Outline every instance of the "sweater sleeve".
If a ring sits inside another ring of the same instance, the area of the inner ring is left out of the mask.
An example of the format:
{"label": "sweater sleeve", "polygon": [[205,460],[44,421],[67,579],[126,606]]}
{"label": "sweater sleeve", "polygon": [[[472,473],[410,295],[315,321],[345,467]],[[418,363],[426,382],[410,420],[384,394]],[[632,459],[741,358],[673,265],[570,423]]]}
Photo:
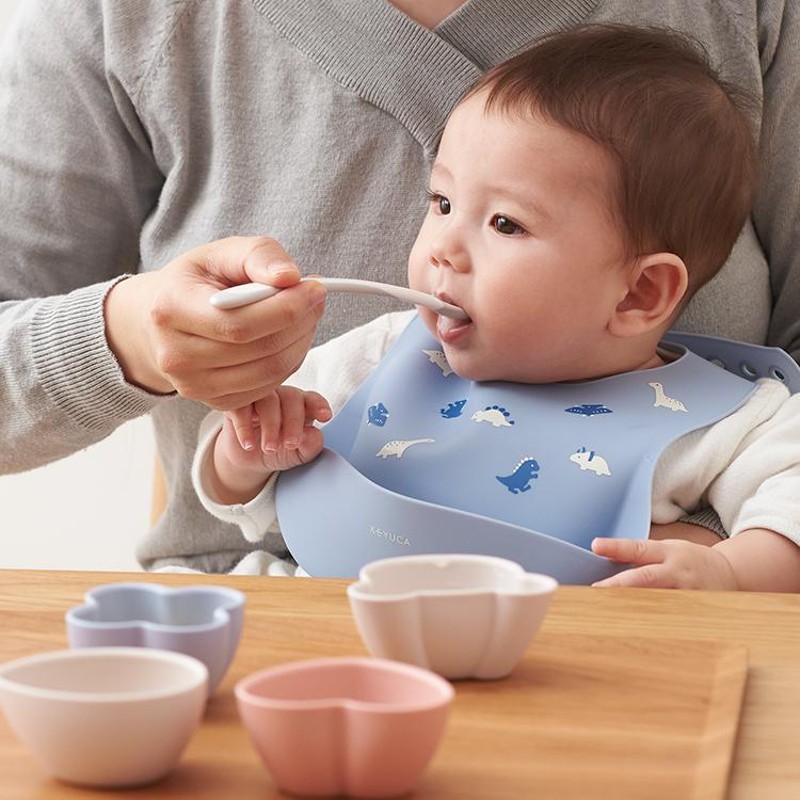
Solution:
{"label": "sweater sleeve", "polygon": [[769,260],[773,307],[768,342],[787,350],[796,360],[800,360],[800,194],[797,189],[800,184],[800,22],[800,4],[791,0],[764,0],[758,4],[761,67],[763,76],[763,118],[760,140],[762,167],[760,186],[753,213],[754,226]]}
{"label": "sweater sleeve", "polygon": [[105,341],[104,296],[114,281],[138,268],[138,238],[143,222],[156,201],[162,179],[149,154],[147,139],[129,94],[110,63],[104,2],[96,0],[77,3],[25,0],[0,45],[0,177],[4,209],[0,219],[0,250],[3,260],[0,272],[0,438],[3,442],[0,471],[11,472],[35,467],[69,454],[103,438],[118,425],[149,410],[160,398],[128,385]]}

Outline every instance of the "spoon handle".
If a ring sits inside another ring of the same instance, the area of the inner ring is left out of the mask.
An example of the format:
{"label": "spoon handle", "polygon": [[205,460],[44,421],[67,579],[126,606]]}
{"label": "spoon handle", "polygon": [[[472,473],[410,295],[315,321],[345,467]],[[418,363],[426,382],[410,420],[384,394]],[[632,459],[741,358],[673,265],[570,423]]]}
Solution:
{"label": "spoon handle", "polygon": [[[442,301],[432,295],[405,287],[365,280],[337,278],[316,277],[307,279],[319,281],[330,292],[344,292],[390,296],[404,302],[424,306],[441,315],[456,319],[468,319],[467,314],[459,307]],[[214,294],[210,299],[212,305],[220,309],[231,309],[254,303],[273,296],[281,290],[272,286],[255,283],[249,283],[230,287]]]}

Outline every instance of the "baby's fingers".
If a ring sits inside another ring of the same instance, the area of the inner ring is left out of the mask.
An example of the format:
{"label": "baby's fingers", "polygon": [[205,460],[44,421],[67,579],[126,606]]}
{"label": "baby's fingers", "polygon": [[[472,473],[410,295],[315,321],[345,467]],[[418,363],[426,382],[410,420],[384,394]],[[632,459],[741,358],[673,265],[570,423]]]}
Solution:
{"label": "baby's fingers", "polygon": [[651,540],[642,540],[603,538],[595,538],[592,542],[592,551],[597,555],[605,557],[618,562],[635,564],[636,566],[660,563],[664,560],[665,555],[663,542]]}
{"label": "baby's fingers", "polygon": [[285,450],[296,450],[300,445],[307,417],[305,397],[304,393],[296,390],[286,389],[278,391],[281,407],[281,444]]}
{"label": "baby's fingers", "polygon": [[626,570],[604,580],[596,582],[592,586],[609,587],[655,587],[660,585],[662,571],[661,567],[665,558],[663,543],[658,541],[603,538],[595,538],[592,543],[592,551],[596,554],[618,562],[632,564],[639,568]]}
{"label": "baby's fingers", "polygon": [[260,426],[260,445],[263,453],[273,453],[278,450],[280,443],[282,418],[281,420],[282,406],[278,392],[271,392],[266,396],[253,404],[257,414]]}
{"label": "baby's fingers", "polygon": [[609,578],[593,583],[592,586],[610,588],[668,588],[673,585],[668,579],[668,574],[662,565],[649,565],[625,570]]}
{"label": "baby's fingers", "polygon": [[280,405],[280,443],[285,450],[297,450],[304,441],[307,431],[316,420],[325,421],[331,417],[331,411],[326,399],[316,392],[299,390],[292,387],[281,387],[276,392]]}
{"label": "baby's fingers", "polygon": [[255,448],[256,438],[255,429],[258,423],[253,405],[246,406],[226,413],[232,422],[236,437],[241,447],[246,451],[251,451]]}
{"label": "baby's fingers", "polygon": [[327,422],[332,416],[332,411],[328,402],[323,396],[316,392],[312,391],[307,391],[304,396],[306,413],[305,420],[305,425],[311,425],[314,421]]}

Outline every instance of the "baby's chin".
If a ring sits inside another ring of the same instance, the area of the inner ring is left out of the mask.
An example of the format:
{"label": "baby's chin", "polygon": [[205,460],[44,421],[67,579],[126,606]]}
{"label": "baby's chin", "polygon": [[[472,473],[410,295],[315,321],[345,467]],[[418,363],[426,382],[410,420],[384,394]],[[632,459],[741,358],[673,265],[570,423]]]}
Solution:
{"label": "baby's chin", "polygon": [[455,350],[443,344],[443,349],[449,365],[453,372],[461,378],[467,380],[479,382],[510,380],[497,373],[497,364],[489,363],[482,359],[473,357],[461,350]]}
{"label": "baby's chin", "polygon": [[545,384],[558,381],[545,370],[521,369],[519,365],[507,365],[499,364],[496,358],[483,358],[476,353],[463,350],[455,350],[444,345],[443,349],[449,365],[455,374],[463,379],[478,382],[505,382],[525,384]]}

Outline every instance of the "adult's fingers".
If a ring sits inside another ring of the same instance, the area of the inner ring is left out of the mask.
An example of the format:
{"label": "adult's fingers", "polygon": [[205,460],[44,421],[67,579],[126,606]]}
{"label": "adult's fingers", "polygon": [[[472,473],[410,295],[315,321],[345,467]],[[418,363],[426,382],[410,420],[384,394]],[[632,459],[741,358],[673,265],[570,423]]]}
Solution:
{"label": "adult's fingers", "polygon": [[301,276],[300,270],[291,257],[276,240],[268,237],[231,237],[200,246],[195,252],[198,263],[209,278],[216,279],[225,287],[250,282],[255,282],[284,287],[297,283]]}
{"label": "adult's fingers", "polygon": [[206,283],[201,286],[185,287],[185,281],[174,280],[154,298],[149,314],[153,328],[168,333],[176,331],[199,336],[218,342],[237,344],[252,342],[288,329],[307,330],[315,325],[319,318],[326,296],[325,288],[316,281],[302,282],[285,289],[272,297],[235,309],[219,309],[212,306],[209,300],[216,290],[212,284]]}
{"label": "adult's fingers", "polygon": [[[198,376],[211,367],[254,360],[256,352],[237,352],[243,344],[251,343],[265,355],[278,352],[303,337],[311,338],[324,308],[325,289],[315,281],[299,283],[300,271],[277,241],[261,238],[233,238],[202,246],[179,256],[161,270],[141,274],[116,284],[109,293],[105,306],[107,340],[129,381],[156,392],[168,392],[197,382]],[[254,305],[228,311],[211,306],[209,299],[220,288],[252,280],[288,287],[275,296]],[[203,399],[201,391],[192,393],[196,399]],[[286,376],[277,374],[276,384]]]}
{"label": "adult's fingers", "polygon": [[[161,371],[180,387],[187,387],[194,383],[207,389],[216,372],[222,373],[227,370],[269,360],[274,361],[274,369],[279,372],[288,367],[294,367],[303,360],[315,333],[317,320],[321,314],[321,309],[308,324],[297,328],[288,328],[275,334],[266,336],[254,341],[241,344],[225,344],[196,335],[174,332],[158,351],[158,363]],[[227,385],[227,378],[222,378],[220,384]]]}
{"label": "adult's fingers", "polygon": [[[276,240],[265,237],[232,237],[203,245],[179,256],[158,272],[157,290],[148,305],[153,327],[195,333],[222,341],[250,341],[288,326],[296,325],[305,313],[324,299],[325,289],[316,282],[299,283],[302,273],[290,256]],[[215,309],[209,302],[212,295],[221,289],[249,282],[257,282],[283,288],[296,286],[297,292],[292,294],[281,292],[273,298],[267,314],[261,300],[259,314],[250,305],[231,310]]]}

